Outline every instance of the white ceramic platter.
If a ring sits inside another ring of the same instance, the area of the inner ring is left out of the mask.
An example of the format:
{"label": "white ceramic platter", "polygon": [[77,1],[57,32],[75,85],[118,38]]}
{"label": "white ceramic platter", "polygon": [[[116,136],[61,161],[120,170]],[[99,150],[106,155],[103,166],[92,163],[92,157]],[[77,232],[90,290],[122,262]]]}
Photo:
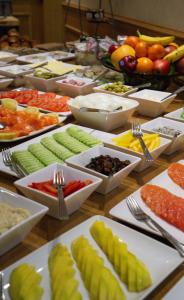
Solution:
{"label": "white ceramic platter", "polygon": [[[51,131],[34,138],[26,141],[18,145],[11,148],[11,152],[19,150],[26,150],[29,145],[31,144],[40,142],[40,141],[42,138],[52,136],[54,133],[64,131],[69,127],[74,124],[72,124],[71,123],[66,125]],[[14,173],[11,169],[4,165],[2,157],[2,153],[0,153],[0,169],[1,171],[10,175],[13,175],[17,177],[16,173]],[[91,133],[93,130],[89,128],[78,126],[89,133]],[[37,131],[36,134],[38,133]],[[47,128],[48,130],[48,127]]]}
{"label": "white ceramic platter", "polygon": [[42,62],[51,60],[55,59],[56,60],[60,60],[64,61],[75,58],[75,54],[73,53],[72,53],[61,51],[57,50],[59,51],[54,51],[42,53],[27,55],[18,57],[17,60],[17,61],[25,63],[33,63],[31,64]]}
{"label": "white ceramic platter", "polygon": [[[48,110],[41,108],[38,107],[41,112],[51,113],[55,113],[59,115],[60,116],[68,117],[68,116],[72,115],[71,111],[63,112],[56,112]],[[30,105],[24,104],[18,104],[21,106],[26,107]],[[38,94],[42,94],[47,93],[47,92],[38,91]],[[62,97],[62,95],[56,95],[56,98]],[[19,89],[21,88],[17,89],[15,90],[21,90]]]}
{"label": "white ceramic platter", "polygon": [[183,108],[179,108],[181,109],[178,109],[169,113],[164,115],[165,118],[167,118],[175,120],[182,122],[184,122],[184,118],[181,118],[180,116],[183,111]]}
{"label": "white ceramic platter", "polygon": [[[10,143],[14,142],[21,141],[29,137],[32,137],[36,135],[44,132],[48,130],[57,126],[59,124],[55,124],[53,125],[47,126],[39,130],[33,131],[28,135],[23,136],[16,138],[8,140],[7,139],[5,140],[1,139],[0,141],[0,145],[2,143]],[[64,116],[58,116],[59,120],[59,123],[64,122],[66,119],[66,117]],[[19,110],[24,110],[24,107],[18,105],[17,108]]]}
{"label": "white ceramic platter", "polygon": [[31,70],[30,65],[20,65],[14,64],[16,65],[11,65],[0,67],[0,74],[8,77],[13,77],[22,76],[24,75],[32,72],[32,68]]}
{"label": "white ceramic platter", "polygon": [[[131,194],[132,197],[136,199],[142,209],[149,215],[158,223],[163,227],[179,241],[183,243],[184,243],[184,232],[183,232],[175,227],[176,226],[171,225],[154,214],[147,205],[143,202],[141,198],[140,193],[141,188]],[[122,201],[110,210],[110,215],[119,219],[127,222],[131,224],[156,234],[160,234],[156,231],[155,231],[149,227],[143,222],[138,222],[130,212],[126,203],[126,199],[123,199]],[[184,190],[173,182],[170,178],[167,173],[167,170],[166,170],[160,174],[152,179],[148,184],[152,184],[160,186],[166,189],[170,192],[180,197],[184,198]],[[184,160],[181,160],[180,163],[184,164]]]}
{"label": "white ceramic platter", "polygon": [[[94,216],[64,234],[30,254],[4,270],[4,288],[6,300],[10,300],[7,290],[9,286],[9,277],[12,270],[17,266],[23,263],[28,263],[35,266],[38,272],[43,276],[42,285],[44,289],[43,299],[51,299],[49,277],[47,264],[48,260],[48,256],[53,246],[58,243],[64,243],[70,250],[71,242],[81,235],[84,235],[98,252],[100,256],[104,258],[105,266],[109,268],[114,275],[118,278],[111,265],[106,258],[91,236],[89,230],[91,226],[97,219],[105,222],[107,226],[111,228],[114,234],[118,235],[128,246],[129,251],[133,252],[136,256],[146,264],[151,274],[153,282],[152,286],[140,293],[132,293],[128,292],[124,284],[120,283],[121,286],[125,293],[127,300],[134,300],[142,299],[150,293],[157,286],[175,269],[181,264],[183,260],[174,249],[146,236],[138,232],[109,219],[101,216]],[[88,300],[89,298],[88,294],[82,282],[79,272],[77,270],[76,277],[79,281],[79,289],[83,297],[83,299]]]}

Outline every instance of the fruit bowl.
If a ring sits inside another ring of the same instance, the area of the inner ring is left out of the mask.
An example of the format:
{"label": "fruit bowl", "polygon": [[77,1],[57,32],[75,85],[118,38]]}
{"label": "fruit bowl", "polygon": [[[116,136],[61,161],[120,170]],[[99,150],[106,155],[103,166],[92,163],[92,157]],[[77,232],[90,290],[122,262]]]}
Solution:
{"label": "fruit bowl", "polygon": [[151,83],[150,89],[163,90],[164,90],[169,86],[173,79],[178,77],[182,75],[178,73],[170,74],[159,74],[131,72],[119,70],[116,69],[112,64],[109,56],[105,56],[100,59],[102,61],[101,62],[105,67],[118,72],[123,73],[124,77],[125,84],[133,86],[149,82]]}

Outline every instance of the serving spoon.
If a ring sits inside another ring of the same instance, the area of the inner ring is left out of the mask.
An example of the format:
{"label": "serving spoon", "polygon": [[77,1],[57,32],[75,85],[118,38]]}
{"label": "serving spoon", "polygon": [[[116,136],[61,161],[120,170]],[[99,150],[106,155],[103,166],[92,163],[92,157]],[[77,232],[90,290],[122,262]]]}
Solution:
{"label": "serving spoon", "polygon": [[0,122],[0,130],[4,129],[6,126],[7,125],[3,122]]}

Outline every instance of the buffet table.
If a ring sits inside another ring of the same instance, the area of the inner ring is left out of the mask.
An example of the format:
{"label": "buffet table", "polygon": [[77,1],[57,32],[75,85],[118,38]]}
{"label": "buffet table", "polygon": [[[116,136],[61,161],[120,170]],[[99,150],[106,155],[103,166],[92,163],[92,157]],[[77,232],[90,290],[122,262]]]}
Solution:
{"label": "buffet table", "polygon": [[[109,213],[110,209],[130,194],[159,174],[168,167],[169,163],[184,159],[184,153],[182,149],[181,151],[177,152],[170,156],[162,155],[157,159],[153,166],[140,173],[132,172],[123,182],[123,184],[105,196],[97,193],[96,192],[92,194],[79,210],[72,214],[68,221],[60,221],[49,216],[45,216],[21,244],[11,250],[7,253],[0,257],[0,268],[1,270],[28,254],[37,249],[49,241],[55,238],[94,215],[102,215],[110,217]],[[166,292],[184,275],[184,268],[181,264],[158,288],[151,293],[147,299],[161,299]],[[2,173],[0,173],[0,186],[16,192],[16,189],[12,182],[16,179]],[[177,98],[169,107],[167,111],[169,112],[177,109],[183,106],[183,100]],[[137,115],[133,116],[138,119],[143,123],[150,120],[150,118]],[[125,128],[114,131],[114,133],[120,133],[126,129],[130,128],[130,124]],[[67,122],[75,122],[71,117]],[[158,237],[157,239],[167,243],[166,241]],[[1,149],[4,147],[1,144]],[[145,233],[151,236],[151,234]]]}

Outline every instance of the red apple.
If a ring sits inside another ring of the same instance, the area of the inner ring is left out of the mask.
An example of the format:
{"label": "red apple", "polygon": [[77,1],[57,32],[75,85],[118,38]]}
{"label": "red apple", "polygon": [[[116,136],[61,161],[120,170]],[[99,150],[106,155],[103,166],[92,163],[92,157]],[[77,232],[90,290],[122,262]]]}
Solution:
{"label": "red apple", "polygon": [[120,46],[114,44],[113,44],[109,47],[108,52],[110,55]]}
{"label": "red apple", "polygon": [[165,55],[166,55],[172,52],[177,49],[177,47],[173,45],[167,45],[169,46],[165,47]]}
{"label": "red apple", "polygon": [[170,70],[170,62],[166,60],[162,59],[158,59],[154,61],[153,64],[153,73],[162,74],[168,74]]}
{"label": "red apple", "polygon": [[183,75],[184,73],[184,57],[181,58],[181,59],[176,62],[176,71],[179,73]]}
{"label": "red apple", "polygon": [[137,63],[137,61],[135,57],[130,55],[126,56],[122,59],[120,60],[119,65],[121,70],[124,71],[128,71],[130,72],[135,71]]}

